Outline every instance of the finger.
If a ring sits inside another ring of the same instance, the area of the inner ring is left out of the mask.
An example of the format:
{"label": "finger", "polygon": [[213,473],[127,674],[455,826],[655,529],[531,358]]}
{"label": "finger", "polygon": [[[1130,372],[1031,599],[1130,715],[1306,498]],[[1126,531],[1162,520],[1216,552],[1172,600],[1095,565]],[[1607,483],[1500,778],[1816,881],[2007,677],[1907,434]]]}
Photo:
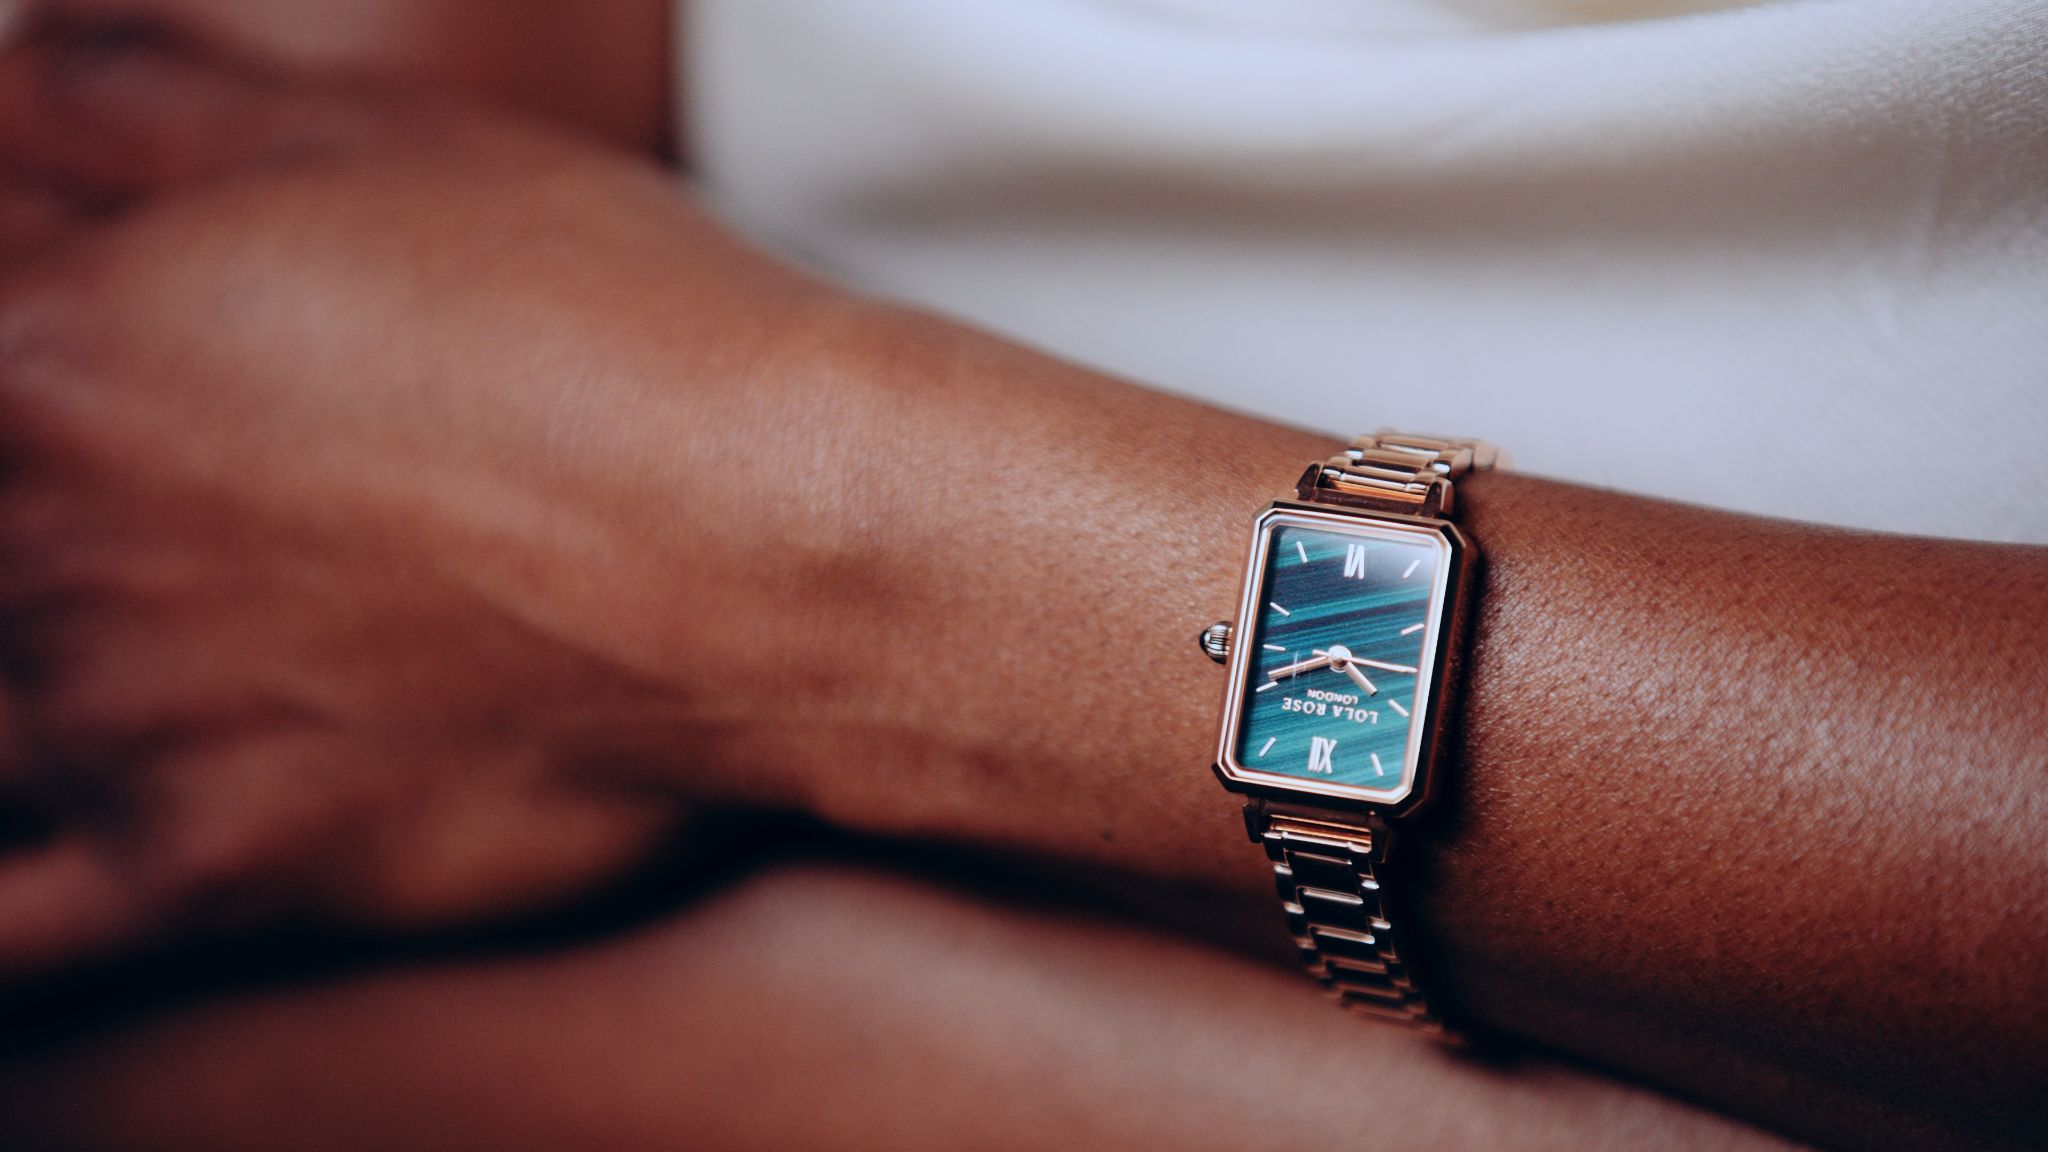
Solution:
{"label": "finger", "polygon": [[0,979],[42,972],[76,958],[110,952],[141,929],[126,871],[99,840],[73,833],[30,852],[0,859]]}
{"label": "finger", "polygon": [[252,67],[189,48],[155,34],[60,28],[43,32],[0,59],[0,157],[69,186],[80,202],[117,206],[126,199],[266,162],[323,155],[369,137],[371,116],[367,105],[322,90],[296,85]]}
{"label": "finger", "polygon": [[349,782],[336,761],[337,750],[323,732],[269,732],[173,753],[122,774],[119,792],[83,815],[94,831],[67,833],[46,846],[14,857],[0,868],[0,980],[38,975],[65,965],[112,956],[167,934],[230,930],[294,901],[313,844],[326,842],[351,810],[331,793]]}

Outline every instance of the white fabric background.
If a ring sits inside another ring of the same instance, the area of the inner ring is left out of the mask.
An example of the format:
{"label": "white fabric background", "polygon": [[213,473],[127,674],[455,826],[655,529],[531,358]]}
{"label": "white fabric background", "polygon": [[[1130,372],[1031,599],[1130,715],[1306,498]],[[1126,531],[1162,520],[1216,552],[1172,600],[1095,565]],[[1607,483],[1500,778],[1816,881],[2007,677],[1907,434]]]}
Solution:
{"label": "white fabric background", "polygon": [[1056,0],[691,0],[686,108],[704,185],[726,214],[760,241],[861,287],[903,297],[1158,386],[1342,435],[1381,424],[1483,435],[1503,443],[1525,470],[1738,509],[1912,532],[2048,543],[2048,4],[2041,0]]}

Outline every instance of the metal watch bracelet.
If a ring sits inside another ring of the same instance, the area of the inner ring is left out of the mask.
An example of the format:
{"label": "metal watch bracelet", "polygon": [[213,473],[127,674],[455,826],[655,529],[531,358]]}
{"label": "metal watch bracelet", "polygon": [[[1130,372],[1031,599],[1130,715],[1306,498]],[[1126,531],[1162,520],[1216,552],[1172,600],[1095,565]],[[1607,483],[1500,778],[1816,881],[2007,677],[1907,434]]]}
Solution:
{"label": "metal watch bracelet", "polygon": [[[1386,824],[1374,818],[1310,804],[1253,799],[1244,806],[1247,832],[1269,857],[1288,925],[1307,971],[1341,1004],[1356,1013],[1444,1038],[1452,1038],[1418,986],[1410,965],[1413,955],[1384,899],[1380,878],[1392,844]],[[1423,517],[1450,518],[1453,481],[1469,471],[1495,468],[1499,453],[1483,442],[1382,431],[1357,438],[1348,450],[1308,469],[1296,490],[1301,500]]]}

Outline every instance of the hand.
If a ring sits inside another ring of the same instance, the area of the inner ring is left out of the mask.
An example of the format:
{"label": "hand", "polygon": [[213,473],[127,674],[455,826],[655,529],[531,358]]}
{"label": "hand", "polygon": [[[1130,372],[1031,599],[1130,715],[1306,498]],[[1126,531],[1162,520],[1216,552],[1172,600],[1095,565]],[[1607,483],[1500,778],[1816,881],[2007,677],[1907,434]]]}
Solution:
{"label": "hand", "polygon": [[[1002,715],[1045,694],[1002,687],[954,639],[998,633],[1034,609],[1002,591],[1049,542],[1076,540],[1071,497],[1132,441],[1203,446],[1258,483],[1272,428],[1076,374],[1053,361],[827,291],[728,239],[662,171],[467,109],[414,98],[291,85],[143,42],[106,50],[48,40],[9,56],[0,79],[0,150],[27,190],[68,194],[72,215],[8,236],[0,331],[0,639],[21,736],[0,781],[55,813],[50,844],[0,863],[0,972],[27,970],[173,933],[287,916],[379,926],[447,925],[576,895],[660,845],[693,804],[731,800],[796,807],[878,832],[878,801],[987,806],[958,783],[977,768],[1031,763],[1041,782],[1095,788],[1127,733],[1095,732],[1084,745]],[[1167,636],[1168,603],[1118,582],[1065,600],[1105,611],[1104,639]],[[1155,823],[1106,854],[1147,843],[1145,869],[1188,858],[1171,824]],[[1012,505],[933,498],[961,461]],[[1169,706],[1150,721],[1199,746],[1213,716]],[[1192,522],[1236,526],[1235,494],[1178,502]],[[1035,813],[989,841],[1030,842],[1054,827]],[[1063,822],[1057,830],[1100,854],[1115,837]],[[1326,448],[1318,437],[1280,433],[1282,458]],[[904,766],[891,780],[857,768],[882,751]],[[1256,872],[1243,853],[1215,853],[1217,873]],[[982,831],[920,816],[918,832]],[[799,666],[777,655],[793,649],[827,654]]]}
{"label": "hand", "polygon": [[[0,306],[0,446],[13,466],[0,485],[0,634],[21,735],[4,787],[55,810],[57,834],[45,849],[0,862],[0,972],[31,969],[173,933],[287,916],[379,926],[447,925],[576,895],[659,845],[694,804],[728,801],[801,808],[876,832],[888,804],[990,807],[958,782],[980,767],[1030,763],[1042,783],[1096,789],[1126,733],[1095,732],[1084,745],[1003,714],[1046,697],[989,679],[1015,673],[954,641],[1011,627],[1035,608],[1007,592],[1026,559],[1076,538],[1070,499],[1131,436],[1207,446],[1259,484],[1269,427],[1105,382],[1004,345],[830,293],[728,239],[661,171],[465,109],[407,98],[286,85],[146,43],[102,51],[45,43],[10,57],[0,78],[0,144],[12,169],[80,201],[67,226],[14,235]],[[1033,814],[989,841],[1032,841],[1052,830],[1112,859],[1144,844],[1148,871],[1188,858],[1171,823],[1123,838]],[[1105,611],[1104,639],[1154,643],[1177,610],[1118,581],[1064,600]],[[934,500],[935,482],[963,460],[1011,504]],[[1170,706],[1148,721],[1199,747],[1214,717]],[[1181,511],[1234,534],[1238,501],[1221,490]],[[1317,437],[1280,433],[1282,458],[1325,448]],[[1256,873],[1244,853],[1220,852],[1216,873]],[[888,779],[858,766],[883,752],[901,765]],[[984,831],[920,816],[918,832]],[[1153,788],[1135,761],[1122,786]],[[1055,445],[1073,467],[1040,466]]]}
{"label": "hand", "polygon": [[[737,384],[771,375],[771,354],[824,294],[723,239],[661,171],[451,105],[290,87],[142,44],[110,49],[50,41],[9,55],[0,78],[0,141],[10,171],[73,193],[74,213],[12,235],[0,314],[0,613],[19,739],[0,783],[49,811],[56,831],[38,851],[0,859],[0,971],[21,971],[152,935],[288,914],[386,927],[457,923],[567,897],[616,874],[662,843],[688,812],[681,799],[585,771],[629,758],[622,737],[659,716],[663,742],[721,728],[728,718],[663,678],[669,648],[687,648],[689,549],[710,546],[727,492],[688,480],[693,424],[744,421]],[[686,621],[656,638],[643,625],[659,611]],[[723,405],[698,402],[701,381],[723,382]]]}

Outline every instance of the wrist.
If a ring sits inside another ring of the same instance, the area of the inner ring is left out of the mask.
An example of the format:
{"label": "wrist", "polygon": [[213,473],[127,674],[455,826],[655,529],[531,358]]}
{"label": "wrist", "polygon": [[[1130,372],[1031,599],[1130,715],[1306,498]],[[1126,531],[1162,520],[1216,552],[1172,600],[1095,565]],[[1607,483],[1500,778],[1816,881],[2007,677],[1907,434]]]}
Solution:
{"label": "wrist", "polygon": [[[1000,842],[1187,880],[1192,859],[1213,861],[1199,880],[1258,886],[1257,870],[1229,845],[1237,826],[1214,792],[1178,786],[1213,750],[1213,684],[1185,649],[1191,612],[1233,597],[1248,515],[1333,442],[1123,384],[926,317],[825,295],[796,310],[721,374],[745,386],[654,390],[652,403],[621,417],[626,447],[603,453],[619,473],[575,519],[601,526],[581,549],[554,552],[550,578],[585,650],[602,652],[636,686],[579,716],[574,757],[718,798],[803,807],[852,828]],[[1190,854],[1183,832],[1197,824],[1220,850]]]}
{"label": "wrist", "polygon": [[467,486],[477,498],[431,519],[424,544],[441,568],[510,625],[547,641],[583,671],[539,691],[518,668],[487,685],[549,742],[551,759],[571,772],[624,776],[661,786],[763,797],[770,774],[717,771],[757,742],[759,711],[816,638],[791,631],[795,613],[835,565],[814,525],[836,526],[861,514],[826,485],[806,492],[801,483],[818,468],[815,439],[837,436],[849,390],[838,386],[850,354],[831,333],[845,301],[779,271],[739,266],[730,295],[717,309],[691,308],[703,287],[646,282],[628,294],[645,306],[624,309],[573,353],[589,367],[567,388],[557,379],[508,399],[494,418],[497,466]]}
{"label": "wrist", "polygon": [[[791,787],[823,816],[872,831],[928,833],[1017,845],[1187,879],[1189,852],[1176,831],[1197,820],[1223,845],[1237,825],[1213,793],[1178,786],[1213,750],[1213,691],[1203,668],[1186,661],[1190,606],[1230,599],[1238,578],[1248,510],[1273,497],[1306,462],[1330,454],[1332,442],[1130,386],[933,321],[894,313],[840,317],[849,325],[827,341],[833,430],[813,469],[792,474],[777,496],[777,539],[813,541],[811,576],[786,582],[779,602],[722,619],[738,635],[754,637],[749,673],[725,680],[727,692],[765,687],[755,757],[800,765]],[[1209,880],[1235,883],[1253,871],[1236,854],[1216,853]],[[806,657],[793,665],[763,634]]]}

